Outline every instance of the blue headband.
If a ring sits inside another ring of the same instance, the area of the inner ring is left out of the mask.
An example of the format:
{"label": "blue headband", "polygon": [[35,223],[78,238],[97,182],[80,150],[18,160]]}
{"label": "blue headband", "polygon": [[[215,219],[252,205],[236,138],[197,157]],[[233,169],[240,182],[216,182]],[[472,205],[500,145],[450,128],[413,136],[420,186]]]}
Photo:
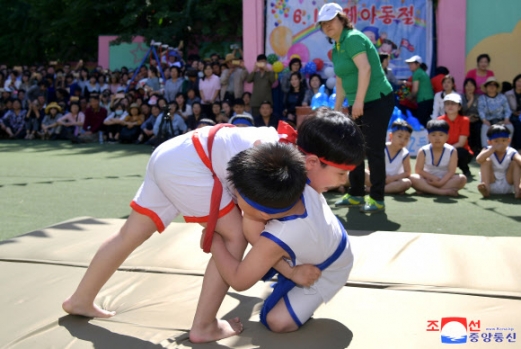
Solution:
{"label": "blue headband", "polygon": [[488,137],[489,140],[493,140],[499,138],[508,138],[510,137],[509,133],[505,132],[501,132],[499,133],[495,133],[489,136]]}
{"label": "blue headband", "polygon": [[240,124],[249,126],[253,126],[253,125],[248,119],[244,118],[238,118],[234,120],[233,120],[232,124],[234,125],[238,125]]}
{"label": "blue headband", "polygon": [[237,190],[239,194],[243,199],[246,203],[247,203],[252,207],[258,210],[268,214],[275,214],[282,213],[288,211],[296,205],[299,200],[292,204],[288,207],[284,208],[272,208],[264,206],[248,198],[242,193],[238,190]]}
{"label": "blue headband", "polygon": [[405,131],[409,133],[411,133],[411,131],[408,127],[401,125],[397,126],[395,126],[391,128],[392,133],[399,131]]}
{"label": "blue headband", "polygon": [[448,134],[448,130],[442,127],[433,127],[427,130],[429,134],[433,132],[442,132]]}

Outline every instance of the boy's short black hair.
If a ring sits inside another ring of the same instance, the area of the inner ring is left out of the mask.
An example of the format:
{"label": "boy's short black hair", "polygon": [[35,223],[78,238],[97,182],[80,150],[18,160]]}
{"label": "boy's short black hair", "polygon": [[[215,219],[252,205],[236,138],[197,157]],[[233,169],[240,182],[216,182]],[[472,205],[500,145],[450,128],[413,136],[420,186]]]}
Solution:
{"label": "boy's short black hair", "polygon": [[260,106],[265,105],[265,104],[270,106],[271,107],[272,107],[272,103],[271,102],[267,100],[263,100],[260,105]]}
{"label": "boy's short black hair", "polygon": [[234,99],[233,105],[235,106],[236,105],[245,106],[244,100],[241,98],[238,98]]}
{"label": "boy's short black hair", "polygon": [[263,60],[267,60],[267,56],[264,54],[259,54],[257,57],[256,61],[258,62],[259,61]]}
{"label": "boy's short black hair", "polygon": [[229,174],[227,178],[244,197],[266,207],[273,208],[285,208],[294,205],[303,193],[307,179],[304,157],[294,146],[282,143],[265,143],[258,146],[247,149],[235,155],[228,163],[227,170]]}
{"label": "boy's short black hair", "polygon": [[489,139],[493,136],[501,133],[505,133],[509,135],[509,137],[511,133],[509,129],[503,124],[494,124],[488,129],[487,134],[486,134]]}
{"label": "boy's short black hair", "polygon": [[305,152],[338,164],[344,164],[357,166],[364,160],[365,142],[362,132],[355,122],[340,112],[332,110],[328,108],[322,107],[316,110],[314,115],[310,116],[304,120],[298,129],[297,146]]}
{"label": "boy's short black hair", "polygon": [[431,132],[440,131],[444,132],[448,134],[450,127],[450,126],[445,120],[441,120],[436,119],[428,121],[426,128],[429,133]]}
{"label": "boy's short black hair", "polygon": [[391,126],[391,130],[393,133],[397,131],[405,131],[411,134],[412,134],[413,130],[412,128],[406,121],[402,120],[397,120],[393,122]]}

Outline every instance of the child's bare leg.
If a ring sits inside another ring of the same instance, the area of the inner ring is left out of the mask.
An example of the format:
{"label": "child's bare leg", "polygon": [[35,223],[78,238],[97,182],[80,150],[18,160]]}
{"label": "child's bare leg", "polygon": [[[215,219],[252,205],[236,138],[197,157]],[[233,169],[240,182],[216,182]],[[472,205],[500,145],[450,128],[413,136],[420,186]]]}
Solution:
{"label": "child's bare leg", "polygon": [[118,233],[111,237],[103,243],[92,260],[85,274],[73,295],[64,301],[62,306],[65,311],[70,314],[81,315],[89,317],[100,317],[104,318],[113,316],[116,313],[105,310],[94,304],[94,299],[100,290],[117,269],[133,251],[151,236],[157,229],[155,225],[151,219],[132,210],[129,217]]}
{"label": "child's bare leg", "polygon": [[446,190],[432,186],[424,178],[417,174],[412,174],[410,178],[410,179],[412,183],[412,187],[416,190],[422,193],[428,193],[438,195],[448,195]]}
{"label": "child's bare leg", "polygon": [[461,174],[455,174],[440,188],[443,189],[454,189],[458,190],[462,189],[465,185],[467,181],[467,177]]}
{"label": "child's bare leg", "polygon": [[[190,341],[198,343],[214,341],[235,335],[242,332],[243,325],[238,318],[231,319],[227,321],[216,319],[216,315],[229,288],[222,278],[213,260],[214,259],[210,259],[204,276],[202,288],[190,334]],[[231,212],[217,221],[216,229],[224,239],[228,250],[232,255],[241,260],[247,244],[242,232],[242,217],[238,209],[234,208]]]}
{"label": "child's bare leg", "polygon": [[388,194],[396,194],[394,193],[402,194],[412,186],[412,181],[408,178],[405,178],[392,182],[385,185],[385,193]]}
{"label": "child's bare leg", "polygon": [[271,331],[278,333],[283,333],[292,332],[298,330],[298,326],[293,319],[290,314],[286,306],[284,299],[281,299],[266,316],[266,320],[268,324]]}
{"label": "child's bare leg", "polygon": [[479,191],[482,195],[484,197],[489,197],[490,195],[490,184],[494,182],[495,180],[493,173],[492,164],[493,163],[489,160],[486,161],[480,165],[480,170],[481,182],[477,187]]}
{"label": "child's bare leg", "polygon": [[521,168],[517,163],[512,161],[510,164],[506,174],[506,179],[509,184],[513,185],[514,189],[514,194],[516,199],[520,199],[521,197],[521,190],[520,186],[521,184]]}

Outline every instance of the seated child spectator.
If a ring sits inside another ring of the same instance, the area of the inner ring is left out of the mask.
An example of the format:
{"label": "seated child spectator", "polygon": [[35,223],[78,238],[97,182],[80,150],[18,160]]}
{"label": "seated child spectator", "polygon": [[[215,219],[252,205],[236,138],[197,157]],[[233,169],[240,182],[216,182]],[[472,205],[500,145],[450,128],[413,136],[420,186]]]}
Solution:
{"label": "seated child spectator", "polygon": [[[410,156],[407,146],[413,130],[409,124],[402,120],[396,120],[391,127],[390,142],[386,142],[385,155],[386,182],[384,190],[386,194],[403,194],[410,188],[412,183],[409,178],[411,174]],[[352,207],[359,206],[359,202],[353,203],[350,200],[350,195],[345,195],[335,203],[335,206],[343,206]],[[371,186],[370,177],[370,172],[367,168],[365,171],[365,191],[368,192]],[[346,183],[338,188],[341,193],[344,193],[346,189],[351,186],[348,177]]]}
{"label": "seated child spectator", "polygon": [[467,180],[464,174],[456,174],[457,162],[457,152],[453,146],[447,144],[449,129],[449,124],[443,120],[430,120],[427,124],[428,137],[430,144],[422,147],[418,152],[415,169],[416,173],[411,175],[412,187],[420,194],[426,193],[438,195],[454,196],[458,197],[458,191],[465,186]]}
{"label": "seated child spectator", "polygon": [[62,113],[62,108],[55,102],[51,102],[45,109],[45,116],[43,119],[41,126],[41,130],[40,135],[43,140],[47,140],[49,139],[54,140],[58,139],[59,135],[61,131],[61,127],[57,121],[62,117],[61,111]]}
{"label": "seated child spectator", "polygon": [[76,102],[72,102],[70,105],[70,112],[58,119],[57,123],[62,126],[61,136],[69,139],[73,136],[79,136],[83,131],[83,126],[85,119],[84,113],[80,111],[80,105]]}
{"label": "seated child spectator", "polygon": [[145,122],[141,126],[141,133],[138,138],[135,144],[140,144],[145,142],[149,140],[154,134],[153,129],[157,116],[151,113],[151,107],[147,104],[143,104],[140,109],[142,113],[145,117]]}
{"label": "seated child spectator", "polygon": [[480,167],[480,182],[478,189],[484,198],[488,197],[492,194],[511,194],[513,191],[516,199],[521,199],[520,179],[521,167],[521,156],[514,148],[510,147],[510,131],[504,124],[497,124],[491,126],[487,132],[488,142],[489,146],[481,151],[476,160]]}
{"label": "seated child spectator", "polygon": [[251,114],[245,111],[245,104],[242,98],[237,98],[234,100],[233,109],[234,111],[233,116],[238,115],[247,115],[251,116]]}
{"label": "seated child spectator", "polygon": [[29,139],[30,140],[35,138],[35,134],[40,130],[40,123],[42,122],[43,116],[40,112],[40,106],[38,100],[32,101],[29,106],[29,109],[25,117],[25,123],[26,135],[25,139]]}
{"label": "seated child spectator", "polygon": [[136,142],[141,132],[141,126],[145,120],[144,116],[141,112],[137,104],[132,104],[129,108],[128,114],[125,117],[123,126],[120,132],[120,143],[132,143]]}
{"label": "seated child spectator", "polygon": [[411,174],[411,169],[409,152],[407,148],[408,143],[413,130],[411,126],[404,121],[398,121],[392,123],[390,142],[387,142],[385,150],[386,154],[385,160],[386,176],[385,194],[403,194],[410,188],[412,184],[409,178]]}
{"label": "seated child spectator", "polygon": [[238,127],[250,127],[254,126],[254,121],[252,116],[248,114],[239,114],[234,116],[230,119],[229,123]]}
{"label": "seated child spectator", "polygon": [[114,111],[107,116],[103,123],[105,127],[105,132],[107,136],[107,141],[110,143],[114,143],[119,142],[120,133],[121,129],[125,124],[125,117],[129,114],[125,110],[123,104],[118,103],[113,107]]}
{"label": "seated child spectator", "polygon": [[[236,155],[228,164],[229,181],[234,185],[238,204],[243,212],[243,227],[246,237],[253,246],[243,260],[231,255],[220,236],[214,235],[212,250],[214,260],[224,280],[236,290],[243,290],[252,286],[274,266],[281,272],[273,292],[266,300],[261,311],[261,322],[273,332],[294,332],[307,321],[321,304],[329,301],[344,286],[353,265],[353,257],[346,231],[332,212],[322,194],[328,188],[340,185],[345,179],[348,170],[362,161],[364,152],[362,132],[354,123],[339,112],[319,111],[319,116],[306,119],[300,128],[297,144],[306,156],[302,159],[294,148],[281,145],[265,144],[244,151]],[[310,276],[310,284],[304,283],[302,287],[296,287],[281,269],[284,262],[290,265],[313,264],[321,270],[321,275],[316,282],[312,281],[317,275]],[[321,117],[331,119],[322,123]],[[300,133],[307,135],[301,138]],[[305,185],[308,177],[309,184]]]}
{"label": "seated child spectator", "polygon": [[22,105],[20,99],[14,99],[12,102],[12,110],[8,110],[4,115],[0,121],[0,129],[6,133],[11,139],[22,139],[26,136],[25,125],[25,116],[27,111],[21,108]]}

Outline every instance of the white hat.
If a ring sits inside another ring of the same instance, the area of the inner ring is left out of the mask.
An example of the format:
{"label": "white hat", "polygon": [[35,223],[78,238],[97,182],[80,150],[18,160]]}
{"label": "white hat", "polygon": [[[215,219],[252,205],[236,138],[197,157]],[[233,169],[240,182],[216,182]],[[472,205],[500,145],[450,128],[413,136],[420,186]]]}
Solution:
{"label": "white hat", "polygon": [[317,25],[321,24],[320,23],[320,22],[332,20],[337,14],[343,12],[343,10],[341,6],[336,3],[327,3],[322,6],[319,12],[317,21]]}
{"label": "white hat", "polygon": [[446,95],[443,100],[444,102],[447,101],[451,101],[460,104],[462,104],[462,100],[460,95],[457,93],[450,93]]}
{"label": "white hat", "polygon": [[410,58],[404,61],[407,63],[419,63],[421,64],[423,62],[421,56],[417,55],[415,55]]}

